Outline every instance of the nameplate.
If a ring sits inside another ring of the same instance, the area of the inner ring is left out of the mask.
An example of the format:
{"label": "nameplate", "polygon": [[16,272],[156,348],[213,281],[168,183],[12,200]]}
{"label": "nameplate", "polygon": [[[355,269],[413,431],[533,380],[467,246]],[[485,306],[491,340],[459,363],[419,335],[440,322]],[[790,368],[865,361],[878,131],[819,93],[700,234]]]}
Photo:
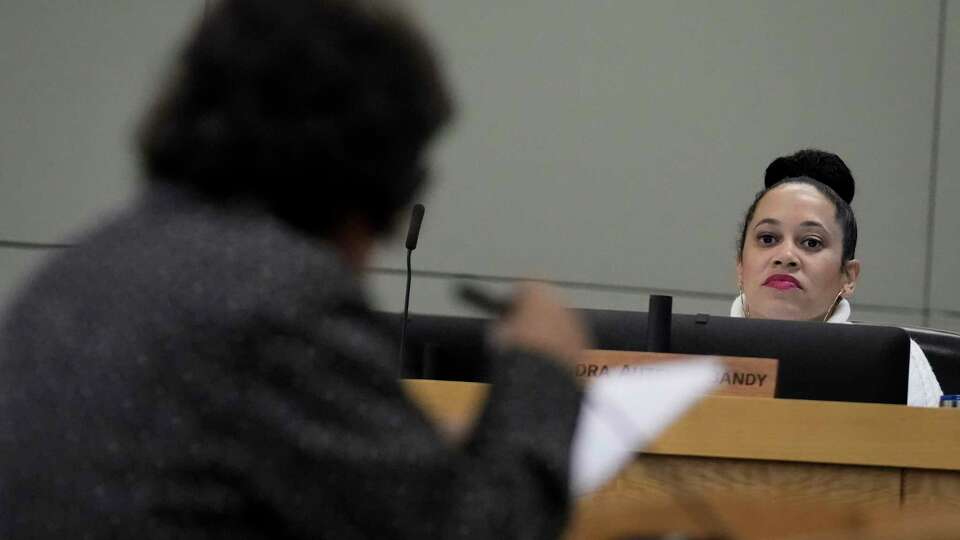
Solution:
{"label": "nameplate", "polygon": [[633,373],[653,373],[658,368],[653,364],[697,358],[713,358],[721,364],[723,371],[717,381],[717,386],[710,394],[715,395],[761,397],[774,397],[777,377],[778,363],[777,359],[747,357],[709,356],[627,351],[590,350],[584,351],[581,361],[577,363],[575,370],[576,377],[588,383],[590,379],[614,374]]}

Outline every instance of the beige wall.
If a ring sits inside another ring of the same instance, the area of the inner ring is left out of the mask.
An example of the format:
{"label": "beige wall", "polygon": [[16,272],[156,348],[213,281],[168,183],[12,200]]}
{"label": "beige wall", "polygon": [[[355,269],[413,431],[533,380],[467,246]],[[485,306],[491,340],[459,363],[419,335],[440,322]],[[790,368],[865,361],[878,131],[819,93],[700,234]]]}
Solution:
{"label": "beige wall", "polygon": [[960,2],[950,1],[947,9],[942,93],[943,93],[938,154],[938,172],[936,182],[936,197],[934,219],[935,226],[932,247],[932,281],[930,307],[936,310],[950,313],[936,313],[930,324],[956,327],[960,326],[957,320],[960,316],[960,211],[960,110]]}
{"label": "beige wall", "polygon": [[[946,10],[943,84],[938,86],[938,41],[942,11],[939,0],[727,1],[417,0],[412,3],[440,44],[461,101],[459,120],[436,149],[436,186],[425,198],[427,213],[414,265],[433,274],[415,280],[412,308],[429,312],[461,312],[448,293],[450,274],[467,273],[506,279],[534,276],[567,282],[570,300],[580,306],[644,310],[650,289],[674,290],[676,310],[725,313],[734,290],[733,259],[738,220],[760,185],[764,166],[774,157],[810,145],[840,152],[857,175],[863,278],[855,303],[855,318],[920,325],[928,313],[932,324],[960,330],[960,256],[952,244],[960,231],[960,220],[951,209],[960,202],[960,153],[952,151],[960,140],[960,3],[951,0]],[[203,2],[1,0],[0,69],[13,76],[0,81],[0,240],[55,242],[133,194],[135,171],[129,150],[129,134],[187,22],[199,12]],[[0,303],[40,256],[40,250],[0,248]],[[402,277],[382,270],[369,276],[380,306],[395,310],[402,305]],[[379,269],[403,268],[402,251],[385,248],[375,262]],[[928,220],[934,223],[933,254],[927,254]],[[935,141],[940,144],[935,176],[930,172]],[[942,89],[942,108],[935,117],[938,88]]]}

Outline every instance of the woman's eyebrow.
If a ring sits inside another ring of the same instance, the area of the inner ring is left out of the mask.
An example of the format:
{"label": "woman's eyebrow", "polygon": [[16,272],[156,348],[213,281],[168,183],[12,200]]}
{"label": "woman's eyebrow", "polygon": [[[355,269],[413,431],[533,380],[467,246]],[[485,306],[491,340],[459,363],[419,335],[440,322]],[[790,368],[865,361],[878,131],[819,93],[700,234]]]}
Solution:
{"label": "woman's eyebrow", "polygon": [[805,221],[800,224],[800,227],[813,227],[820,228],[824,230],[828,230],[827,229],[824,225],[819,222],[815,221]]}
{"label": "woman's eyebrow", "polygon": [[754,228],[756,229],[757,228],[762,225],[766,224],[775,225],[781,225],[780,221],[773,218],[765,218],[757,223]]}

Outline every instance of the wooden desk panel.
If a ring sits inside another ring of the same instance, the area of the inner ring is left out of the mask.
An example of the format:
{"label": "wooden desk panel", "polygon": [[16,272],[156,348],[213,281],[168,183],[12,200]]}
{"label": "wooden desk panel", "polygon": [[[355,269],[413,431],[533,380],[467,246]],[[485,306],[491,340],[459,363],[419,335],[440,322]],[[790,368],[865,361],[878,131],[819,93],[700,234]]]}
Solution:
{"label": "wooden desk panel", "polygon": [[823,464],[643,455],[630,465],[613,481],[595,495],[608,499],[642,500],[646,503],[659,504],[673,501],[691,491],[700,496],[716,499],[735,493],[737,496],[774,503],[830,503],[892,509],[899,507],[901,495],[901,471],[895,468],[863,467]]}
{"label": "wooden desk panel", "polygon": [[872,509],[853,505],[810,503],[782,503],[732,496],[705,498],[699,501],[676,501],[671,504],[646,504],[630,501],[589,498],[579,501],[565,540],[622,540],[646,535],[658,538],[668,532],[683,538],[733,538],[745,540],[956,540],[960,535],[960,518],[955,511],[926,510],[891,512],[887,509]]}
{"label": "wooden desk panel", "polygon": [[890,405],[731,397],[708,397],[668,430],[648,449],[647,453],[824,463],[868,465],[960,471],[960,453],[944,441],[960,441],[960,411],[945,409],[927,409]]}
{"label": "wooden desk panel", "polygon": [[960,471],[938,471],[907,469],[903,471],[903,504],[905,508],[935,508],[946,507],[960,509]]}
{"label": "wooden desk panel", "polygon": [[[954,443],[960,441],[960,411],[944,409],[923,409],[900,406],[733,397],[708,397],[666,432],[648,450],[592,498],[663,504],[673,496],[672,487],[678,485],[712,496],[739,496],[794,503],[813,500],[874,509],[944,507],[960,508],[960,455]],[[405,381],[405,385],[412,398],[451,436],[460,437],[470,426],[489,390],[484,384],[435,381]]]}

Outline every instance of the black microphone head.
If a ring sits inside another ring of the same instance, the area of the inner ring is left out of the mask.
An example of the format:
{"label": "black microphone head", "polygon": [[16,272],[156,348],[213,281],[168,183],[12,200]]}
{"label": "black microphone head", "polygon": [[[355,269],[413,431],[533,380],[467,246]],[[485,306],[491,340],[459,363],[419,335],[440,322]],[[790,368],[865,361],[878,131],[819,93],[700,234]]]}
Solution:
{"label": "black microphone head", "polygon": [[411,250],[416,249],[418,241],[421,224],[425,213],[425,207],[421,204],[415,204],[412,210],[411,218],[406,239],[406,249]]}

